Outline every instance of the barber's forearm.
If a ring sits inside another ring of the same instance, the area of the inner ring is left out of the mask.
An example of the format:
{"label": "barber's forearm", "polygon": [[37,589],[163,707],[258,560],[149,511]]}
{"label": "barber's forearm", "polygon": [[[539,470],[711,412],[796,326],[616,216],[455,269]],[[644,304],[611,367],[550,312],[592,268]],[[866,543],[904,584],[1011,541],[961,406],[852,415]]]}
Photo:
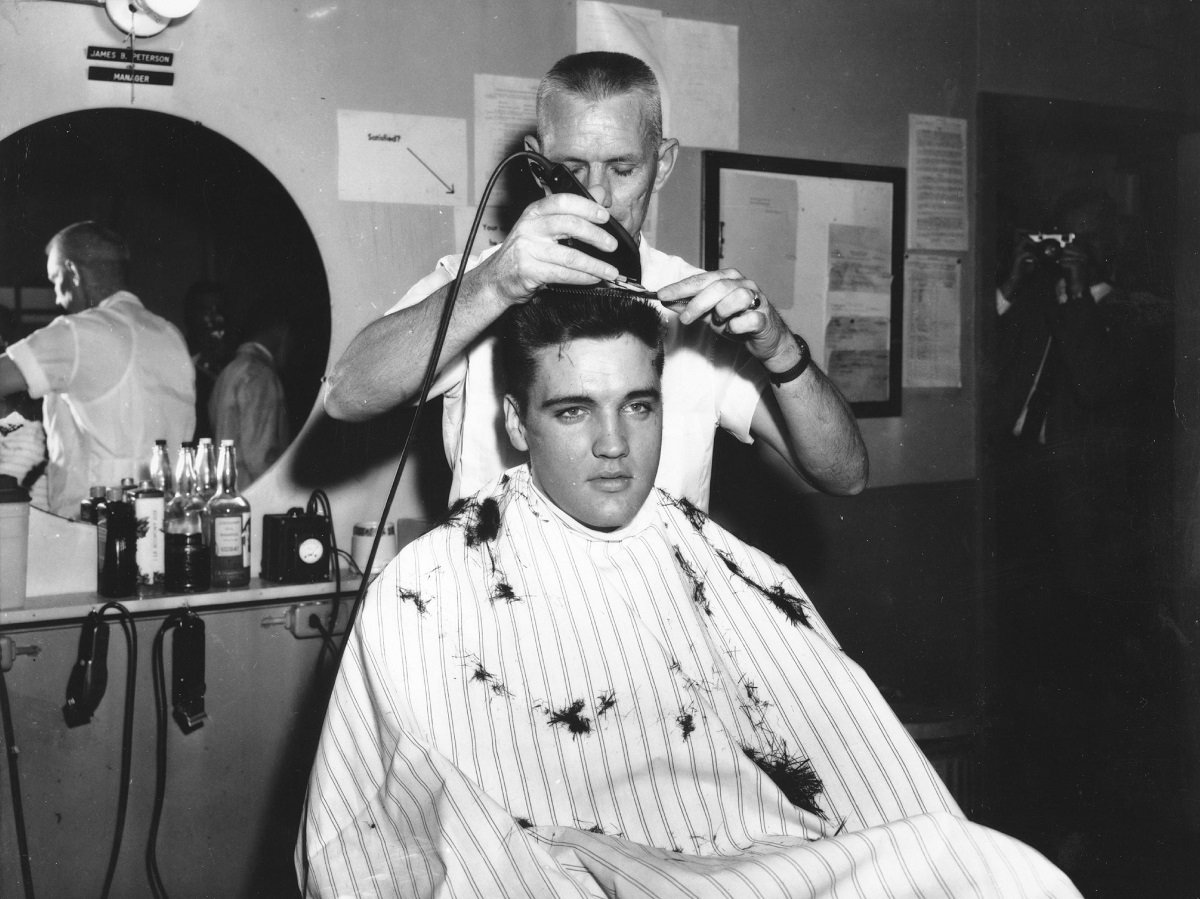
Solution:
{"label": "barber's forearm", "polygon": [[777,409],[783,446],[776,447],[790,464],[815,488],[833,495],[854,495],[866,488],[869,472],[868,455],[860,430],[848,403],[838,389],[814,362],[799,378],[771,388],[771,401],[765,406],[768,412],[773,405]]}
{"label": "barber's forearm", "polygon": [[[324,404],[326,412],[336,420],[365,421],[418,396],[450,288],[448,283],[416,305],[394,312],[368,324],[355,337],[326,377]],[[467,272],[440,355],[439,371],[460,353],[493,322],[503,308],[472,272]]]}

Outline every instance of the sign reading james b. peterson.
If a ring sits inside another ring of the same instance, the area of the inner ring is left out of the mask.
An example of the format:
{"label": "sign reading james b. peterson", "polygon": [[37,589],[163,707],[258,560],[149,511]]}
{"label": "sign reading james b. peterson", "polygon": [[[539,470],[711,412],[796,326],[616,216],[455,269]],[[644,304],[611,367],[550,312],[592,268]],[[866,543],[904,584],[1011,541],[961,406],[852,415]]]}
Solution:
{"label": "sign reading james b. peterson", "polygon": [[87,50],[87,59],[101,62],[124,63],[132,62],[139,65],[172,66],[174,54],[170,52],[135,50],[132,54],[132,60],[129,47],[111,47],[89,46]]}

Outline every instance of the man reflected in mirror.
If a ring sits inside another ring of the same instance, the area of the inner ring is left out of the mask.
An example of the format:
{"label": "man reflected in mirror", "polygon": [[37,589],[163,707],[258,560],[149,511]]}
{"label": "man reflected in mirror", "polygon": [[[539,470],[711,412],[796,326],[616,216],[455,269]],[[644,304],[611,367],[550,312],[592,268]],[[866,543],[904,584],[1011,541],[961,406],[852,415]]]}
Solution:
{"label": "man reflected in mirror", "polygon": [[47,477],[50,512],[73,517],[91,485],[117,485],[123,477],[138,477],[157,438],[175,446],[192,436],[195,420],[193,367],[182,335],[175,326],[147,309],[128,288],[129,249],[121,236],[95,221],[82,221],[58,231],[46,246],[48,276],[64,314],[0,354],[0,395],[7,414],[8,397],[25,391],[34,399],[42,398],[48,455]]}

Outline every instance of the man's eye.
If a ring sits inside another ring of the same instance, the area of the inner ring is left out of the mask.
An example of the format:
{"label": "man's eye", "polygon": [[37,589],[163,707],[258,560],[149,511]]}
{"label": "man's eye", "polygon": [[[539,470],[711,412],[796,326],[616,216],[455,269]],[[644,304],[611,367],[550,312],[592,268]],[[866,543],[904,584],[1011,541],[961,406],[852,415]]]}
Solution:
{"label": "man's eye", "polygon": [[637,168],[633,167],[619,167],[614,169],[615,174],[621,177],[628,177],[634,174]]}
{"label": "man's eye", "polygon": [[638,417],[646,417],[654,411],[654,406],[652,402],[648,401],[637,401],[627,404],[625,408],[628,413]]}
{"label": "man's eye", "polygon": [[558,410],[555,414],[556,418],[563,421],[574,421],[582,418],[585,413],[582,407],[569,407]]}

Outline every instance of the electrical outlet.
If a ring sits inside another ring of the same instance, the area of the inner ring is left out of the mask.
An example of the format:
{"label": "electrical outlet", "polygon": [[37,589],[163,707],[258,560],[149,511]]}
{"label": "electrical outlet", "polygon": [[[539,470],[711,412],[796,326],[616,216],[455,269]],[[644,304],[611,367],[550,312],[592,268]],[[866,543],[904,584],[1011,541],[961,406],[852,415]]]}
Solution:
{"label": "electrical outlet", "polygon": [[323,635],[317,624],[317,620],[331,636],[345,633],[349,618],[352,602],[348,599],[343,599],[338,603],[337,620],[330,628],[330,620],[333,604],[333,600],[317,600],[293,605],[288,609],[286,625],[297,639],[316,638]]}

